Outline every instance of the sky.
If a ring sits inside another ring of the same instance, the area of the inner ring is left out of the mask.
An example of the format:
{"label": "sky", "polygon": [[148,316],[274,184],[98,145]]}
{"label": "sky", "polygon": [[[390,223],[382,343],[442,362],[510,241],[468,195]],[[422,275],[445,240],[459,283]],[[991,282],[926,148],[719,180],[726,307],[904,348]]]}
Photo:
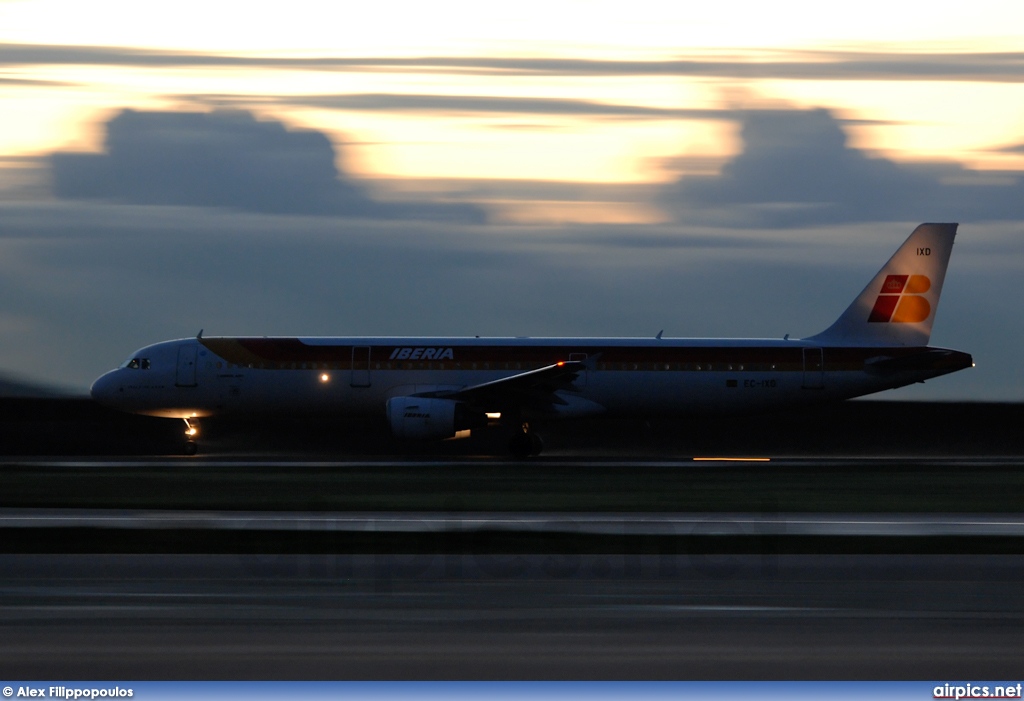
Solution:
{"label": "sky", "polygon": [[707,4],[650,2],[346,3],[294,0],[288,3],[0,0],[0,374],[81,391],[139,346],[204,330],[207,335],[536,335],[779,337],[812,335],[832,323],[918,222],[959,221],[961,225],[931,343],[972,352],[979,367],[885,395],[894,398],[1024,401],[1020,353],[1024,267],[1024,4],[983,0],[967,4],[865,1],[845,8],[806,2]]}

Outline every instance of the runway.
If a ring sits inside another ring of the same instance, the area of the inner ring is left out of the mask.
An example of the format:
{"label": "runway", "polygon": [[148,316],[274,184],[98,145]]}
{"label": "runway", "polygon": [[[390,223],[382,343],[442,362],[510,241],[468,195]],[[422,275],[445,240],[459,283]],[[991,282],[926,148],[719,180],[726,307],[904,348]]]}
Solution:
{"label": "runway", "polygon": [[1024,655],[1024,523],[1021,461],[1017,458],[777,458],[764,462],[549,457],[527,462],[474,458],[290,459],[269,455],[225,458],[7,459],[0,464],[0,674],[7,678],[178,679],[1015,679]]}
{"label": "runway", "polygon": [[[1024,461],[1018,456],[986,457],[861,457],[697,456],[722,459],[696,461],[693,457],[619,458],[543,457],[526,461],[460,456],[369,459],[357,456],[314,459],[262,454],[212,458],[7,458],[0,460],[0,509],[88,509],[191,512],[265,512],[315,514],[355,513],[460,514],[482,515],[528,513],[551,514],[774,514],[824,513],[831,514],[1019,514],[1024,500]],[[768,461],[737,460],[738,457],[769,457]]]}
{"label": "runway", "polygon": [[459,555],[274,556],[0,555],[0,674],[6,678],[173,679],[974,679],[1017,679],[1024,654],[1024,599],[1019,593],[1024,557],[697,555],[663,556],[501,556]]}
{"label": "runway", "polygon": [[425,457],[418,455],[376,457],[357,454],[316,457],[298,454],[235,453],[212,456],[105,456],[64,458],[21,456],[0,456],[0,466],[31,466],[56,469],[99,469],[112,467],[142,469],[172,469],[176,468],[211,469],[230,467],[243,467],[266,470],[293,469],[358,468],[368,469],[457,467],[472,468],[541,468],[586,470],[604,467],[617,467],[637,470],[656,469],[755,468],[780,470],[787,468],[812,467],[819,469],[840,469],[902,466],[964,468],[994,466],[1024,466],[1024,455],[976,456],[972,455],[922,456],[892,455],[865,456],[809,455],[753,455],[634,456],[544,455],[522,460],[501,456],[447,455]]}
{"label": "runway", "polygon": [[462,512],[455,514],[381,512],[377,513],[160,511],[93,509],[0,509],[0,529],[91,528],[134,530],[184,529],[227,531],[341,532],[401,534],[491,532],[563,533],[620,536],[767,536],[880,536],[903,537],[970,536],[1024,537],[1024,515],[860,514],[796,514],[706,513],[702,514],[652,513],[540,513]]}

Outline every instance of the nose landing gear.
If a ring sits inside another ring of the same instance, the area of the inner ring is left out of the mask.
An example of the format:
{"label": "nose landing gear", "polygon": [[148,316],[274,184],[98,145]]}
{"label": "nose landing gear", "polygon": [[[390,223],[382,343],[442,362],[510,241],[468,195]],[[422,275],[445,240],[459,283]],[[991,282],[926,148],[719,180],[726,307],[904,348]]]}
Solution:
{"label": "nose landing gear", "polygon": [[197,436],[199,432],[197,426],[188,419],[184,419],[186,427],[184,437],[183,454],[191,456],[197,454],[198,450]]}

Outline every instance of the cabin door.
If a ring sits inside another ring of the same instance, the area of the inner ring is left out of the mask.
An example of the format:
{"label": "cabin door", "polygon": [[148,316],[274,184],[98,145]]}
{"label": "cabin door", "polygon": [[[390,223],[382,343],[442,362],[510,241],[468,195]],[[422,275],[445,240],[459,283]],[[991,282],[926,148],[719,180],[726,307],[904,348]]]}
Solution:
{"label": "cabin door", "polygon": [[823,352],[821,348],[803,348],[803,382],[802,387],[805,389],[823,389],[824,381]]}
{"label": "cabin door", "polygon": [[195,387],[197,384],[197,344],[188,344],[190,345],[181,346],[178,351],[175,385],[179,387]]}

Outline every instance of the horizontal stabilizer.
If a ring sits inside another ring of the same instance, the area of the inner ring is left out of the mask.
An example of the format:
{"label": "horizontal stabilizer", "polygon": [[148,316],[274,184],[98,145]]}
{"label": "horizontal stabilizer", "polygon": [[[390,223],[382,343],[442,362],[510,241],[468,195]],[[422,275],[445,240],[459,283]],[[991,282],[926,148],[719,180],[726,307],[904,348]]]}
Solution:
{"label": "horizontal stabilizer", "polygon": [[883,356],[867,359],[864,365],[867,374],[884,376],[910,372],[918,373],[925,372],[935,372],[939,375],[970,367],[974,364],[971,355],[959,351],[935,348],[930,348],[908,356],[892,357]]}

